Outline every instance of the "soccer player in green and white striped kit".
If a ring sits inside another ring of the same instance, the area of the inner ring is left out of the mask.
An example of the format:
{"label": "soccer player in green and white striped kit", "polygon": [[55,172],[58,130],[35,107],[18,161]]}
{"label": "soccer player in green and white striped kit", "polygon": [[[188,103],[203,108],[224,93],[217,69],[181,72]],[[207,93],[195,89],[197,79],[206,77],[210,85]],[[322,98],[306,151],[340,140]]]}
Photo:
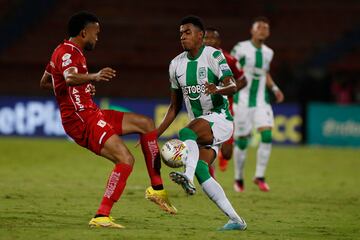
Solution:
{"label": "soccer player in green and white striped kit", "polygon": [[254,20],[251,30],[251,39],[249,40],[237,43],[232,50],[231,53],[239,62],[243,70],[248,83],[246,87],[242,89],[234,95],[234,102],[233,106],[235,127],[234,134],[235,145],[234,152],[235,175],[234,190],[238,192],[244,191],[244,176],[243,172],[246,155],[246,150],[248,143],[248,139],[254,126],[261,135],[261,140],[257,152],[257,161],[254,182],[262,192],[271,190],[265,180],[265,172],[270,156],[272,144],[272,128],[274,124],[273,112],[269,100],[267,88],[272,90],[276,98],[276,102],[282,102],[284,98],[283,94],[273,81],[269,72],[272,59],[274,54],[273,50],[263,43],[270,36],[270,28],[268,19],[264,17],[259,17]]}
{"label": "soccer player in green and white striped kit", "polygon": [[195,16],[189,16],[182,19],[180,26],[180,38],[182,47],[185,51],[173,59],[170,64],[169,71],[171,87],[171,100],[168,111],[158,129],[159,136],[169,127],[182,107],[182,101],[184,100],[190,120],[187,126],[179,131],[179,136],[180,140],[184,141],[189,150],[188,157],[185,163],[185,172],[170,172],[170,178],[183,187],[187,194],[191,195],[195,194],[196,190],[193,180],[195,175],[203,190],[212,201],[222,210],[229,220],[220,230],[245,230],[247,226],[245,222],[236,212],[227,198],[221,186],[210,175],[208,165],[214,161],[220,145],[231,137],[233,130],[233,119],[228,108],[228,101],[225,95],[230,95],[236,92],[236,86],[230,69],[223,54],[215,48],[203,45],[204,29],[201,19]]}

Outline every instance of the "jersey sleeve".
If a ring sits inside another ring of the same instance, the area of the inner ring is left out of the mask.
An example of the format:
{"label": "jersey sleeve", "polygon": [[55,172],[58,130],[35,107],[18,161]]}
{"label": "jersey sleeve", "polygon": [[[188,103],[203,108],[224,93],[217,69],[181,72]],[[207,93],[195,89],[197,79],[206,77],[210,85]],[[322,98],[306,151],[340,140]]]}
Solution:
{"label": "jersey sleeve", "polygon": [[217,76],[220,81],[222,81],[225,77],[229,77],[233,76],[233,74],[222,52],[218,50],[212,53],[209,60],[210,66],[211,71]]}
{"label": "jersey sleeve", "polygon": [[179,89],[180,87],[176,77],[176,71],[175,71],[176,69],[174,61],[175,60],[171,61],[169,68],[169,79],[171,86],[172,89]]}
{"label": "jersey sleeve", "polygon": [[269,56],[270,54],[269,59],[269,61],[267,66],[266,67],[266,71],[269,72],[270,71],[270,67],[274,54],[274,53],[271,49]]}
{"label": "jersey sleeve", "polygon": [[234,46],[231,52],[231,55],[239,62],[240,66],[240,68],[243,68],[245,64],[245,59],[246,59],[244,54],[241,52],[243,52],[242,49],[242,44],[238,43],[238,44]]}
{"label": "jersey sleeve", "polygon": [[52,74],[52,67],[51,62],[48,62],[45,68],[45,72],[49,74]]}
{"label": "jersey sleeve", "polygon": [[240,46],[240,43],[237,43],[233,48],[230,53],[235,59],[239,59],[239,54],[240,54],[239,50]]}
{"label": "jersey sleeve", "polygon": [[74,68],[78,69],[82,67],[81,58],[82,60],[82,55],[77,51],[76,50],[67,48],[68,49],[64,49],[64,51],[59,51],[55,65],[56,68],[63,74],[64,74],[64,72],[70,68]]}

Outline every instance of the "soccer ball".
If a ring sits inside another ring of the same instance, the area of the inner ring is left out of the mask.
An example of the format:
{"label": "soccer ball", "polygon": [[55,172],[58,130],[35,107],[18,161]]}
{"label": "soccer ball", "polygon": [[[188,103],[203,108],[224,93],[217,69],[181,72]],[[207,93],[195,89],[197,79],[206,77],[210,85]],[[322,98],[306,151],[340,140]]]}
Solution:
{"label": "soccer ball", "polygon": [[161,154],[163,162],[168,166],[172,168],[177,168],[183,166],[185,161],[186,161],[188,154],[188,149],[186,145],[183,141],[176,139],[171,139],[164,144],[161,150]]}

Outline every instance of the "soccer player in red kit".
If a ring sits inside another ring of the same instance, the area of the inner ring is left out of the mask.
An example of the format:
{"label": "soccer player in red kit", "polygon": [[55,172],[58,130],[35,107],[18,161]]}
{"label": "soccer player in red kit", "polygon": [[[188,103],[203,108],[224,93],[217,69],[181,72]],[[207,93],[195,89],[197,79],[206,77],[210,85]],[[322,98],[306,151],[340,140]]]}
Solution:
{"label": "soccer player in red kit", "polygon": [[115,70],[108,67],[102,69],[96,73],[88,73],[84,50],[94,50],[100,30],[99,21],[95,15],[87,12],[78,12],[70,18],[68,25],[69,40],[64,40],[54,51],[40,82],[42,88],[52,88],[59,106],[64,130],[77,144],[88,149],[96,154],[104,157],[113,162],[115,166],[109,177],[104,195],[99,208],[94,218],[88,224],[92,227],[106,227],[123,228],[123,226],[114,222],[110,215],[113,205],[120,197],[125,187],[127,179],[133,168],[134,158],[122,140],[118,135],[124,135],[132,133],[140,133],[140,141],[151,181],[151,186],[146,189],[145,197],[159,205],[164,210],[173,214],[177,212],[176,208],[171,204],[163,187],[162,179],[160,175],[160,159],[156,128],[154,122],[149,118],[139,114],[122,112],[110,110],[102,110],[91,100],[95,90],[93,83],[101,81],[109,81],[116,75]]}
{"label": "soccer player in red kit", "polygon": [[[246,80],[244,77],[243,71],[237,66],[238,63],[236,59],[227,52],[221,49],[221,39],[219,31],[215,28],[211,27],[207,27],[205,33],[204,40],[204,44],[221,50],[224,55],[227,62],[233,74],[235,81],[236,79],[237,91],[246,86]],[[228,141],[223,143],[220,151],[218,155],[219,161],[219,167],[221,171],[225,171],[227,167],[229,161],[232,155],[233,147],[233,136]],[[232,107],[233,101],[233,97],[228,95],[229,105],[229,109],[232,115],[233,113]],[[215,178],[215,171],[213,166],[209,164],[209,170],[213,178]]]}

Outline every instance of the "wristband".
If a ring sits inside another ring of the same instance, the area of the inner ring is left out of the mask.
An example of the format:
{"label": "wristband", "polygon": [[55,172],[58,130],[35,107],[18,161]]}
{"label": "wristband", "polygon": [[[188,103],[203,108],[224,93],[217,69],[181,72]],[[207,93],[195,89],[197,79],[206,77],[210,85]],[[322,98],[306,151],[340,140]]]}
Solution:
{"label": "wristband", "polygon": [[280,90],[277,85],[274,84],[271,89],[273,92],[276,92]]}

